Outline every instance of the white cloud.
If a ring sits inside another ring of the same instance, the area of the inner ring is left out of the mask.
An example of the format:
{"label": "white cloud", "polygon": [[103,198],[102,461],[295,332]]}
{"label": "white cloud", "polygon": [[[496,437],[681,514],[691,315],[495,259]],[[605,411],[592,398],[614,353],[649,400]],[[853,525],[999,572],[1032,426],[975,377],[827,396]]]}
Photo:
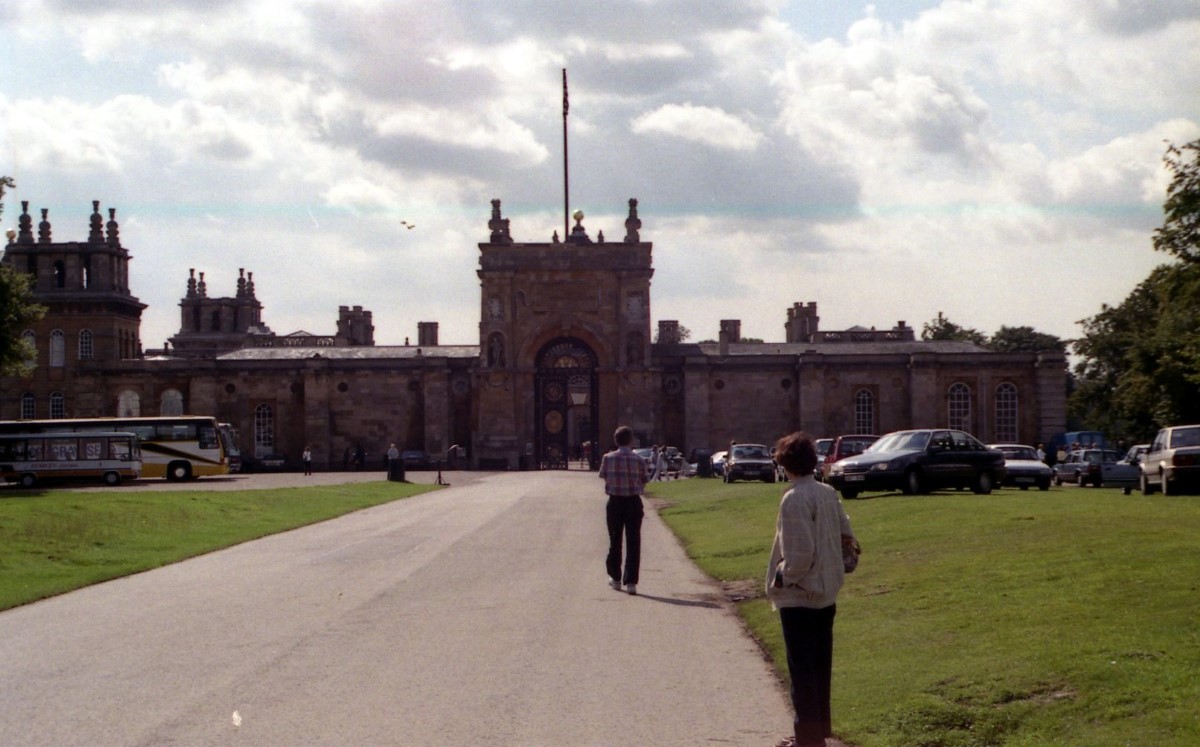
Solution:
{"label": "white cloud", "polygon": [[695,106],[690,103],[678,104],[668,104],[637,117],[631,123],[631,130],[637,134],[651,134],[678,138],[719,149],[752,151],[762,142],[762,136],[741,119],[717,108],[702,106]]}
{"label": "white cloud", "polygon": [[[233,282],[237,267],[253,268],[267,323],[278,331],[331,332],[339,304],[360,304],[373,311],[380,343],[415,335],[416,321],[440,320],[442,341],[468,343],[477,337],[476,241],[486,240],[490,198],[502,198],[517,240],[541,241],[562,227],[561,68],[570,72],[571,201],[586,210],[589,231],[621,235],[625,199],[640,198],[643,238],[656,243],[653,312],[712,338],[720,318],[742,318],[745,335],[780,340],[785,311],[795,300],[821,303],[822,326],[921,324],[943,310],[957,322],[993,332],[1000,324],[1027,324],[1065,337],[1102,303],[1119,302],[1160,258],[1148,247],[1166,182],[1160,163],[1165,141],[1185,142],[1200,133],[1200,20],[1194,2],[947,0],[868,10],[815,43],[785,22],[786,4],[764,1],[620,0],[592,7],[555,0],[483,4],[450,0],[273,2],[27,0],[0,14],[0,33],[20,45],[22,65],[0,69],[0,143],[12,152],[19,190],[8,197],[53,206],[57,240],[75,239],[95,197],[120,210],[123,239],[135,250],[134,292],[147,302],[143,333],[154,346],[174,332],[187,267],[204,262],[211,283]],[[721,266],[732,253],[743,269],[731,282]],[[1045,280],[1060,271],[1074,278],[1067,286]]]}

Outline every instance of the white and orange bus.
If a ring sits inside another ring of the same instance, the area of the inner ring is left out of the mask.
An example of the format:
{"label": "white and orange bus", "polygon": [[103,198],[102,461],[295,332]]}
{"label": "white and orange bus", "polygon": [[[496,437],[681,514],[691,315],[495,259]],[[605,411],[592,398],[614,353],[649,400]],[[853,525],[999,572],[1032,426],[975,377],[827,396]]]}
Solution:
{"label": "white and orange bus", "polygon": [[117,485],[123,480],[138,479],[142,466],[138,437],[130,432],[89,431],[85,433],[32,433],[0,434],[0,478],[7,482],[19,482],[22,487],[30,488],[43,481],[58,480],[100,480],[109,485]]}
{"label": "white and orange bus", "polygon": [[229,464],[218,430],[217,419],[209,416],[161,416],[163,417],[91,418],[0,421],[0,435],[21,433],[42,434],[103,431],[131,432],[139,437],[142,455],[142,477],[179,481],[205,476],[225,475],[229,473]]}

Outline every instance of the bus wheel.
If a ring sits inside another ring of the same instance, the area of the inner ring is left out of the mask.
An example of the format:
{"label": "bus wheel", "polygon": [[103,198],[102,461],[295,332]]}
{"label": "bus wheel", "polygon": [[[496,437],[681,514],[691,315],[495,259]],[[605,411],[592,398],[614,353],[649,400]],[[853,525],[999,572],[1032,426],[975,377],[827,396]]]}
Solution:
{"label": "bus wheel", "polygon": [[172,481],[182,481],[190,479],[191,475],[191,470],[190,465],[186,462],[174,462],[168,465],[167,474],[167,478]]}
{"label": "bus wheel", "polygon": [[109,486],[116,486],[121,482],[121,478],[118,472],[109,471],[105,473],[102,478],[104,483]]}
{"label": "bus wheel", "polygon": [[36,484],[37,480],[36,475],[29,473],[21,474],[20,481],[20,485],[25,488],[31,488]]}

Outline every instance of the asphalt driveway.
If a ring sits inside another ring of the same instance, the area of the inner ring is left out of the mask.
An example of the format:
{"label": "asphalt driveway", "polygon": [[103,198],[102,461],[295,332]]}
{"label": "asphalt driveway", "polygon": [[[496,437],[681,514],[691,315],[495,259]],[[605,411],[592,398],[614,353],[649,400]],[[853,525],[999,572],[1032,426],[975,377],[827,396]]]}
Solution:
{"label": "asphalt driveway", "polygon": [[[452,487],[0,613],[0,744],[45,745],[772,745],[790,726],[790,708],[774,673],[712,582],[699,573],[652,510],[646,515],[640,595],[632,597],[608,588],[603,565],[606,543],[601,481],[589,472],[445,473]],[[383,480],[382,472],[235,476],[191,482],[189,488],[213,490],[352,480]],[[145,481],[137,490],[178,489],[178,484]],[[437,473],[409,473],[414,481],[433,481]]]}

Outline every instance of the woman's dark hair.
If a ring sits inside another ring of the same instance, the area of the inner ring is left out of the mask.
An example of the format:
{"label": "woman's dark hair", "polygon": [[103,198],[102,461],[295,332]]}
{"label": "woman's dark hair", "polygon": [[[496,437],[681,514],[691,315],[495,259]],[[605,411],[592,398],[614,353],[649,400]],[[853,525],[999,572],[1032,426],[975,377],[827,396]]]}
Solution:
{"label": "woman's dark hair", "polygon": [[627,426],[619,426],[614,433],[614,440],[617,446],[629,446],[633,441],[634,434],[631,427]]}
{"label": "woman's dark hair", "polygon": [[801,476],[812,474],[817,464],[817,456],[813,438],[807,432],[796,432],[778,439],[775,448],[775,459],[784,469],[793,474]]}

